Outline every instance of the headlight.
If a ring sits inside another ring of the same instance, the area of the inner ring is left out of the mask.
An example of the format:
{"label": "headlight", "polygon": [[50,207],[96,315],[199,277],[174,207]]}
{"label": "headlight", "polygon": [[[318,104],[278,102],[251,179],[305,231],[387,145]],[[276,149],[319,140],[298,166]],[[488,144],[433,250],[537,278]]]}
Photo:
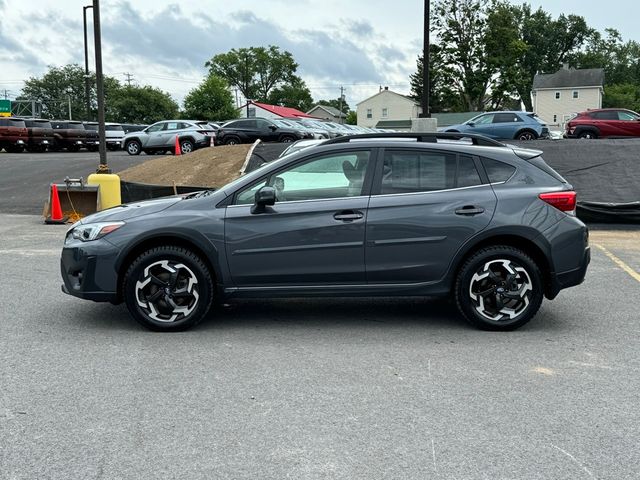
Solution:
{"label": "headlight", "polygon": [[92,241],[101,238],[110,233],[118,229],[125,224],[123,222],[102,222],[100,223],[76,224],[70,228],[65,239],[69,241],[72,239],[79,240],[85,242]]}

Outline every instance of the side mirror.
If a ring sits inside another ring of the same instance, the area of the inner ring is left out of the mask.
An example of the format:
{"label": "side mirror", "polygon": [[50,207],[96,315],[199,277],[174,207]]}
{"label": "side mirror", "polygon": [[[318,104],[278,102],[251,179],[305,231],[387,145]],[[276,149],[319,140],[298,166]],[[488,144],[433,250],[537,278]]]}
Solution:
{"label": "side mirror", "polygon": [[468,122],[467,125],[471,127],[475,127],[475,123],[473,122]]}
{"label": "side mirror", "polygon": [[278,129],[278,127],[274,125],[270,125],[269,128],[270,130],[274,131]]}
{"label": "side mirror", "polygon": [[266,209],[266,206],[270,206],[275,204],[276,198],[276,188],[269,186],[264,186],[257,191],[255,195],[255,199],[254,204],[251,209],[251,213],[254,214],[264,213]]}

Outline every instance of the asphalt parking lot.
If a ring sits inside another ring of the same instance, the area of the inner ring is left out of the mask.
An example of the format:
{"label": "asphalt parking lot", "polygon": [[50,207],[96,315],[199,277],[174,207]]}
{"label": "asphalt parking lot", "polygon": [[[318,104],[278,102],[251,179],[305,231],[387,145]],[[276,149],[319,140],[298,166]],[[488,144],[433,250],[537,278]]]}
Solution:
{"label": "asphalt parking lot", "polygon": [[244,301],[225,306],[193,331],[176,334],[151,334],[130,320],[124,307],[84,302],[61,294],[58,259],[65,226],[42,226],[40,217],[2,213],[0,217],[0,252],[2,292],[0,360],[0,479],[145,478],[265,478],[594,479],[637,479],[640,462],[640,374],[640,314],[640,231],[621,229],[592,231],[593,259],[585,284],[564,292],[553,302],[546,301],[536,319],[518,331],[504,334],[477,331],[466,326],[448,302],[423,298]]}

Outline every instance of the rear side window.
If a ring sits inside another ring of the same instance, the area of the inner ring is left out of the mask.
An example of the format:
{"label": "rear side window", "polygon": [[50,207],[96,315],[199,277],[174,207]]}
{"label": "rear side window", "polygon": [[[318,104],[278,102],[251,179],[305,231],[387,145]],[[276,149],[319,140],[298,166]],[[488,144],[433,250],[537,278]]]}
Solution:
{"label": "rear side window", "polygon": [[384,158],[381,194],[393,194],[434,191],[454,188],[457,163],[455,155],[440,153],[428,153],[404,151],[387,151]]}
{"label": "rear side window", "polygon": [[518,115],[510,113],[498,113],[494,115],[493,123],[510,123],[521,122],[523,121]]}
{"label": "rear side window", "polygon": [[458,160],[457,176],[456,181],[456,187],[468,187],[482,184],[479,174],[471,157],[464,156],[460,156]]}
{"label": "rear side window", "polygon": [[485,158],[481,158],[482,162],[488,176],[490,183],[498,183],[507,181],[515,172],[516,168],[510,165],[491,159]]}

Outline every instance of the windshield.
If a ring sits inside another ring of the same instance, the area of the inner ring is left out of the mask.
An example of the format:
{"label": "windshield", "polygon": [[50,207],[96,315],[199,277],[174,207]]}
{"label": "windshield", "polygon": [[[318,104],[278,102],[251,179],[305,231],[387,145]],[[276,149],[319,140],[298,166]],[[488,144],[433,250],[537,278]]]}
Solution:
{"label": "windshield", "polygon": [[69,123],[66,128],[70,129],[85,130],[83,124],[79,123]]}
{"label": "windshield", "polygon": [[120,125],[105,125],[105,131],[123,131],[123,127]]}
{"label": "windshield", "polygon": [[96,124],[85,124],[85,129],[87,130],[98,131],[98,125]]}
{"label": "windshield", "polygon": [[33,120],[31,121],[25,121],[25,123],[28,127],[37,128],[47,128],[51,130],[52,126],[50,122],[38,121]]}
{"label": "windshield", "polygon": [[24,121],[20,120],[11,120],[8,122],[8,126],[20,128],[26,128],[26,125]]}

